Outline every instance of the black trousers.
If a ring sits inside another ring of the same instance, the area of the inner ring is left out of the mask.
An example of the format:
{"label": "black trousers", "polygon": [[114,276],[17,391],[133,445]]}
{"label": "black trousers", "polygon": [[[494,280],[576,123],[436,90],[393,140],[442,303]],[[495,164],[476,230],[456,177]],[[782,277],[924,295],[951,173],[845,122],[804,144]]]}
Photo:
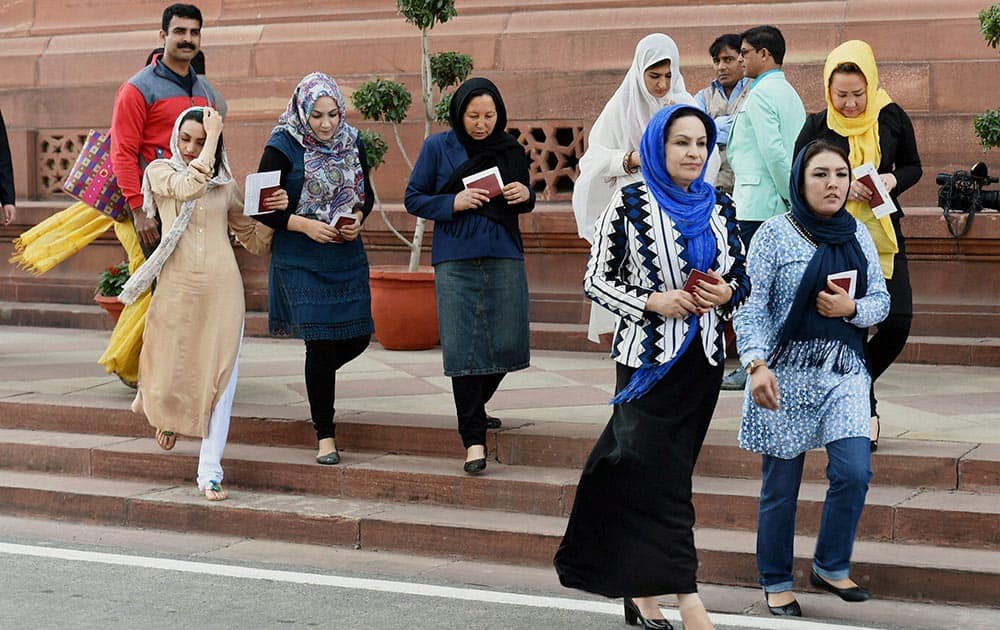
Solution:
{"label": "black trousers", "polygon": [[452,377],[452,384],[458,422],[458,428],[465,449],[475,445],[486,445],[487,419],[485,407],[498,388],[506,373],[460,376]]}
{"label": "black trousers", "polygon": [[897,228],[897,236],[900,250],[894,257],[894,269],[892,278],[885,281],[890,297],[890,309],[886,319],[877,325],[877,332],[868,339],[865,349],[871,375],[872,383],[870,394],[870,415],[877,415],[877,400],[874,389],[875,381],[890,366],[903,350],[909,335],[913,316],[913,301],[904,242]]}
{"label": "black trousers", "polygon": [[319,440],[330,438],[335,438],[334,409],[336,387],[336,370],[360,355],[370,343],[370,334],[352,338],[336,340],[306,340],[305,381],[311,416]]}

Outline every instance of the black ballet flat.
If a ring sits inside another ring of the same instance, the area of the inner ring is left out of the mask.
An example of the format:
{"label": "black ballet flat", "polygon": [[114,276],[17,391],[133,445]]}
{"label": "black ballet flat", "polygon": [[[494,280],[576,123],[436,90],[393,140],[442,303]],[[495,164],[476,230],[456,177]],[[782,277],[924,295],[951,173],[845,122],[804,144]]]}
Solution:
{"label": "black ballet flat", "polygon": [[665,619],[645,619],[631,598],[624,598],[624,614],[627,625],[639,626],[645,630],[673,630],[673,626]]}
{"label": "black ballet flat", "polygon": [[797,600],[781,606],[770,606],[768,598],[768,593],[764,590],[764,596],[765,604],[772,615],[777,616],[802,617],[802,613],[801,608]]}
{"label": "black ballet flat", "polygon": [[341,459],[339,451],[335,449],[335,450],[331,452],[321,456],[317,456],[316,459],[317,463],[324,465],[335,465],[340,463]]}
{"label": "black ballet flat", "polygon": [[487,429],[499,429],[502,425],[502,421],[498,418],[487,415],[486,419],[487,423]]}
{"label": "black ballet flat", "polygon": [[810,576],[810,583],[815,587],[835,594],[843,600],[849,602],[862,602],[870,599],[870,594],[868,590],[858,586],[847,588],[839,588],[828,582],[816,573],[814,568]]}
{"label": "black ballet flat", "polygon": [[486,468],[486,457],[465,462],[464,467],[464,471],[469,474],[478,474],[483,472]]}
{"label": "black ballet flat", "polygon": [[870,442],[870,451],[875,453],[878,449],[878,445],[880,434],[880,418],[876,415],[876,431],[874,437]]}

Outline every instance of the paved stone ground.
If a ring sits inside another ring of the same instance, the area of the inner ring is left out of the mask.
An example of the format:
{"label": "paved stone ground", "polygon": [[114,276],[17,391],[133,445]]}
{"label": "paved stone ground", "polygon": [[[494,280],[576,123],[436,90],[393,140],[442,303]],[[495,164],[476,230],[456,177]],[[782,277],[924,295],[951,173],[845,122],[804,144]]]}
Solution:
{"label": "paved stone ground", "polygon": [[[978,443],[1000,443],[1000,368],[896,364],[878,382],[883,437],[919,440],[939,440]],[[0,400],[30,395],[35,402],[127,409],[134,394],[95,362],[107,344],[107,331],[9,327],[0,327]],[[509,420],[605,424],[609,415],[607,401],[613,388],[614,363],[602,353],[534,351],[531,368],[508,375],[489,407],[492,414]],[[449,380],[441,374],[440,350],[413,352],[386,351],[376,344],[338,373],[337,412],[368,411],[450,416],[454,412]],[[242,350],[234,415],[283,418],[309,418],[303,379],[304,346],[298,340],[246,338]],[[712,425],[716,429],[737,429],[743,393],[722,392]]]}

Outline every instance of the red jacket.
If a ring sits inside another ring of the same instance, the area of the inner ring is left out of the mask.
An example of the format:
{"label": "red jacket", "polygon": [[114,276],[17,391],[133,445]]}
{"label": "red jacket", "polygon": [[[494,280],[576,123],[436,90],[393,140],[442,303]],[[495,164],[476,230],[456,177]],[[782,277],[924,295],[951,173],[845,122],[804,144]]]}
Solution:
{"label": "red jacket", "polygon": [[155,159],[171,157],[170,140],[177,117],[189,107],[212,105],[224,115],[226,110],[225,102],[212,87],[205,78],[190,71],[196,77],[190,92],[182,80],[159,60],[144,68],[120,87],[115,99],[111,130],[111,160],[118,183],[131,209],[141,208],[143,201],[141,186],[143,168]]}

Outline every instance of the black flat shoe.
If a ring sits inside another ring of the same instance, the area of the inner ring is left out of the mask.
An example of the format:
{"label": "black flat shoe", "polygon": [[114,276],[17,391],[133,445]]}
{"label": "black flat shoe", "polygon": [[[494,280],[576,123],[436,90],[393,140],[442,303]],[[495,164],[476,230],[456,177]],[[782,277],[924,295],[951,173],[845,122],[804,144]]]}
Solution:
{"label": "black flat shoe", "polygon": [[796,599],[787,604],[780,606],[771,606],[769,603],[767,591],[764,591],[764,597],[766,606],[771,614],[777,616],[802,617],[802,612],[799,604]]}
{"label": "black flat shoe", "polygon": [[486,457],[465,462],[464,467],[464,471],[469,474],[477,474],[483,472],[486,468]]}
{"label": "black flat shoe", "polygon": [[335,449],[335,450],[331,452],[321,456],[316,456],[316,462],[322,465],[335,465],[340,463],[341,459],[339,451]]}
{"label": "black flat shoe", "polygon": [[665,619],[645,619],[631,598],[624,598],[624,614],[627,625],[639,626],[645,630],[673,630],[673,626]]}
{"label": "black flat shoe", "polygon": [[878,443],[880,435],[880,418],[876,415],[875,426],[876,428],[874,438],[870,442],[870,452],[876,452],[878,448]]}
{"label": "black flat shoe", "polygon": [[487,429],[499,429],[502,425],[502,421],[498,418],[487,415],[486,419],[487,423]]}
{"label": "black flat shoe", "polygon": [[832,593],[838,596],[843,600],[849,602],[862,602],[870,599],[870,594],[868,590],[858,586],[847,588],[839,588],[828,582],[816,573],[814,568],[810,576],[810,583],[815,587]]}

